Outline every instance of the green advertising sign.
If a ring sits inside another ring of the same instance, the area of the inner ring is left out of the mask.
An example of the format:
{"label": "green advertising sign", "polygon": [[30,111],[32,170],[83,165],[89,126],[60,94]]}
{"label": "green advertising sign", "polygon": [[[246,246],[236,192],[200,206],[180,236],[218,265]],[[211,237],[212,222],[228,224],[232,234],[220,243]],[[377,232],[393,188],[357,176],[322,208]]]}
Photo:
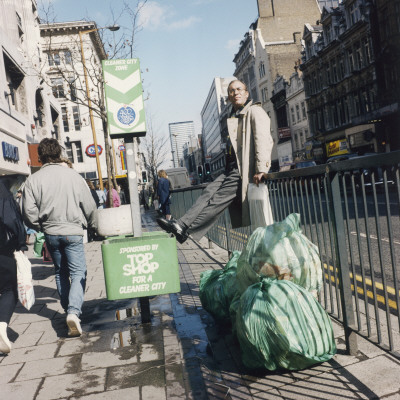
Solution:
{"label": "green advertising sign", "polygon": [[130,236],[111,238],[103,242],[102,251],[107,297],[110,300],[141,297],[180,292],[179,270],[175,238],[161,232],[150,232],[141,237],[134,237]]}
{"label": "green advertising sign", "polygon": [[139,59],[118,59],[114,60],[102,60],[105,93],[107,109],[107,117],[110,136],[116,138],[123,138],[127,136],[145,136],[146,128],[141,78],[140,71]]}

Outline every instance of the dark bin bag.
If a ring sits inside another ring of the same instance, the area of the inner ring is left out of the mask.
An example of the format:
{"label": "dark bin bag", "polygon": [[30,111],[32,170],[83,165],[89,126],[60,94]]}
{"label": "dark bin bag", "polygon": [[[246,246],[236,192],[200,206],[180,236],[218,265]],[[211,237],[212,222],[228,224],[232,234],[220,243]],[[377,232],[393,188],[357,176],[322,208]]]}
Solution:
{"label": "dark bin bag", "polygon": [[230,315],[229,310],[230,304],[233,298],[238,291],[237,288],[236,273],[237,261],[240,255],[240,251],[234,251],[231,258],[224,268],[223,270],[208,270],[202,273],[199,286],[200,298],[203,308],[211,314],[217,322],[225,323],[230,322]]}
{"label": "dark bin bag", "polygon": [[322,286],[322,271],[318,248],[303,234],[300,228],[300,215],[292,213],[285,220],[275,223],[264,228],[257,228],[250,237],[237,263],[237,274],[239,290],[241,294],[251,285],[258,282],[264,277],[282,280],[289,280],[301,286],[312,293],[316,297]]}
{"label": "dark bin bag", "polygon": [[35,257],[41,258],[42,256],[43,246],[45,242],[45,237],[44,233],[40,232],[39,231],[36,235],[34,245],[34,253]]}
{"label": "dark bin bag", "polygon": [[260,282],[251,286],[242,294],[236,318],[236,329],[244,365],[252,369],[265,368],[269,370],[283,369],[294,370],[299,370],[309,367],[314,364],[327,361],[336,353],[336,349],[331,321],[328,315],[311,293],[290,281],[265,278]]}

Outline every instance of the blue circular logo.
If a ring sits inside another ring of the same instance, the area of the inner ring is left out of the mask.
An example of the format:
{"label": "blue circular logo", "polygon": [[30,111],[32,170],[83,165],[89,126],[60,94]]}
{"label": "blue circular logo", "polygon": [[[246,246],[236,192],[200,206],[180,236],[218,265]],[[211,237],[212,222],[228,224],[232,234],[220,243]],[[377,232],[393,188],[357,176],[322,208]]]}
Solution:
{"label": "blue circular logo", "polygon": [[126,125],[130,125],[135,121],[136,115],[134,109],[128,106],[124,107],[122,107],[118,110],[117,115],[118,120],[121,124]]}

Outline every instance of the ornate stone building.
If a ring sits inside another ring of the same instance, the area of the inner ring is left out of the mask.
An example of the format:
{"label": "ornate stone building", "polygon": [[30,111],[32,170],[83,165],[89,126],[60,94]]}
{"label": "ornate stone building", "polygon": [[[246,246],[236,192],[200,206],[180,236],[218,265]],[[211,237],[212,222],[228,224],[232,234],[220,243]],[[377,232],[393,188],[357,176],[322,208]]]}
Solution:
{"label": "ornate stone building", "polygon": [[362,153],[374,151],[383,151],[384,147],[380,136],[377,115],[379,109],[376,55],[373,46],[373,34],[370,16],[371,3],[364,0],[344,0],[336,7],[323,10],[317,25],[306,24],[303,31],[304,48],[301,67],[303,75],[309,118],[310,131],[318,141],[324,144],[327,156],[331,156],[329,149],[335,147],[338,142],[342,147],[347,145],[349,151]]}

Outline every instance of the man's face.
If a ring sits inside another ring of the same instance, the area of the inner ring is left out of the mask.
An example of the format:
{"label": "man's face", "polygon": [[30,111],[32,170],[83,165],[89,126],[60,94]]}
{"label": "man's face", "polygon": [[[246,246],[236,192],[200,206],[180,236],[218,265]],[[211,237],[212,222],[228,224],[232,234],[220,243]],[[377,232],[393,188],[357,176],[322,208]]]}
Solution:
{"label": "man's face", "polygon": [[232,104],[235,109],[237,109],[243,106],[246,102],[249,96],[249,94],[245,86],[242,82],[238,81],[233,81],[228,88],[228,98],[229,100]]}

